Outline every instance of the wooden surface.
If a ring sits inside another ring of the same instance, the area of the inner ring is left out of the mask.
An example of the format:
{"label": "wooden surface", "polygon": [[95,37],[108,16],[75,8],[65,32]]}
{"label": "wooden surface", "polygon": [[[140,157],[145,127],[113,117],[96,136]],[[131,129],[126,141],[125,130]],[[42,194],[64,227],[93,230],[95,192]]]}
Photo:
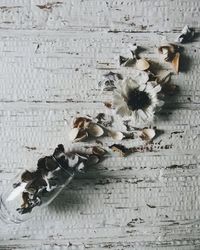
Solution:
{"label": "wooden surface", "polygon": [[[0,0],[0,139],[1,143],[0,172],[0,190],[5,189],[8,182],[20,169],[35,166],[38,158],[43,155],[50,154],[58,143],[62,143],[68,148],[67,132],[69,120],[77,113],[95,115],[106,110],[102,102],[110,95],[99,96],[98,84],[103,74],[111,70],[120,72],[118,58],[130,43],[136,43],[146,49],[143,55],[158,62],[156,48],[165,37],[170,41],[174,41],[184,25],[188,24],[196,29],[197,34],[200,30],[199,22],[200,0],[173,0],[169,1],[131,0],[127,1],[85,0],[38,1],[30,0]],[[200,70],[199,37],[191,43],[186,44],[183,56],[185,64],[184,72],[172,77],[172,81],[180,86],[180,93],[174,98],[169,98],[163,111],[157,118],[154,125],[164,132],[154,140],[153,146],[156,152],[136,153],[126,158],[110,157],[99,166],[91,170],[84,176],[77,178],[54,202],[31,221],[18,225],[8,225],[0,224],[0,249],[54,249],[76,249],[135,249],[139,250],[172,249],[182,250],[200,249],[200,172],[199,168],[200,136]],[[79,143],[74,147],[81,147],[85,143]],[[125,145],[132,145],[130,139]]]}

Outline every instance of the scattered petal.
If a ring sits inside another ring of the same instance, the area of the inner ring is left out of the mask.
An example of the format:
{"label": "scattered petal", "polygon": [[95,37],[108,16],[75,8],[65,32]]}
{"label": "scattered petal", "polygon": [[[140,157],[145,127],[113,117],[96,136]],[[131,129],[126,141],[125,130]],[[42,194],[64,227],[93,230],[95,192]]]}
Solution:
{"label": "scattered petal", "polygon": [[76,128],[86,128],[91,121],[92,120],[86,117],[78,117],[76,118],[75,119],[73,123],[73,127]]}
{"label": "scattered petal", "polygon": [[106,150],[101,147],[97,146],[93,146],[92,149],[92,154],[96,155],[101,156],[105,155],[107,152]]}
{"label": "scattered petal", "polygon": [[184,43],[189,42],[194,38],[195,32],[193,29],[189,28],[189,26],[187,25],[185,25],[181,32],[181,33],[177,38],[175,41],[175,42]]}
{"label": "scattered petal", "polygon": [[124,138],[124,134],[122,132],[118,131],[109,131],[108,134],[110,136],[115,140],[118,140],[119,141],[123,139]]}
{"label": "scattered petal", "polygon": [[156,77],[156,79],[157,83],[162,84],[164,84],[170,81],[171,76],[172,72],[167,70],[163,70],[159,72],[158,73]]}
{"label": "scattered petal", "polygon": [[176,73],[180,72],[179,71],[180,59],[180,54],[178,51],[175,55],[175,56],[172,61],[171,64],[172,62],[172,66]]}
{"label": "scattered petal", "polygon": [[166,62],[167,61],[172,61],[174,57],[177,50],[177,46],[173,44],[165,44],[167,45],[163,45],[158,48],[158,50],[160,54]]}
{"label": "scattered petal", "polygon": [[155,134],[156,134],[154,129],[146,128],[145,128],[141,131],[139,131],[139,135],[142,140],[148,141],[152,140],[155,136]]}
{"label": "scattered petal", "polygon": [[88,133],[93,136],[95,137],[99,137],[103,135],[104,134],[104,130],[98,125],[94,123],[90,123],[88,129]]}
{"label": "scattered petal", "polygon": [[114,152],[120,153],[118,154],[122,157],[123,157],[127,156],[129,152],[129,149],[124,146],[125,145],[119,144],[114,144],[108,147],[113,151]]}
{"label": "scattered petal", "polygon": [[76,165],[79,161],[79,157],[77,155],[73,154],[72,155],[68,157],[68,165],[69,167],[73,167],[76,166]]}
{"label": "scattered petal", "polygon": [[70,131],[69,136],[70,141],[79,142],[77,141],[82,141],[88,137],[88,134],[86,130],[77,128],[74,128]]}
{"label": "scattered petal", "polygon": [[138,59],[136,62],[136,68],[139,70],[143,70],[144,71],[148,69],[149,69],[150,65],[148,61],[144,59]]}

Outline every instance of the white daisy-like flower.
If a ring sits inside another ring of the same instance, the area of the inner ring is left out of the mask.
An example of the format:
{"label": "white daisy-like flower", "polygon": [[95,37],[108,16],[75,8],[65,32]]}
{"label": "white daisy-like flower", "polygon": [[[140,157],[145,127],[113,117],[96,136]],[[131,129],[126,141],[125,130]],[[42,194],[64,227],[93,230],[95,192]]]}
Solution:
{"label": "white daisy-like flower", "polygon": [[113,106],[115,109],[117,114],[121,115],[123,117],[132,119],[136,122],[143,121],[153,121],[155,111],[157,107],[162,106],[163,101],[159,100],[157,94],[161,90],[161,86],[158,84],[153,84],[152,82],[148,82],[149,78],[146,72],[137,71],[135,75],[131,75],[120,81],[118,81],[117,88],[114,92],[113,99]]}

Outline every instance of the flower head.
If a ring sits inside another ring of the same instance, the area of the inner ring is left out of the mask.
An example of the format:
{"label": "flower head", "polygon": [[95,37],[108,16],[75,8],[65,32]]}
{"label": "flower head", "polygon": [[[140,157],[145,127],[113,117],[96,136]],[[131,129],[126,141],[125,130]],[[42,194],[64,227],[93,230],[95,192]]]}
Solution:
{"label": "flower head", "polygon": [[148,81],[148,74],[145,72],[136,72],[136,76],[130,76],[121,81],[117,82],[119,83],[115,92],[113,96],[113,106],[116,110],[116,113],[124,117],[130,117],[137,121],[141,120],[146,121],[153,120],[154,114],[156,107],[161,105],[161,103],[158,99],[157,94],[161,89],[160,85]]}

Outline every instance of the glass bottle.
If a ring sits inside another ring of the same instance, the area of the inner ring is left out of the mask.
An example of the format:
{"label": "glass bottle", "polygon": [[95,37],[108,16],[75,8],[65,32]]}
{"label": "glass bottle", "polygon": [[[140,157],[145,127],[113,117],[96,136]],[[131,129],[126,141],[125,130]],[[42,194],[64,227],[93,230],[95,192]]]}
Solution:
{"label": "glass bottle", "polygon": [[65,153],[64,146],[61,144],[59,144],[51,156],[46,156],[38,160],[37,167],[34,171],[25,170],[21,173],[17,175],[15,179],[9,185],[8,189],[1,194],[0,199],[0,219],[7,223],[19,223],[27,220],[31,218],[38,210],[52,202],[65,186],[69,184],[76,174],[80,172],[84,172],[86,166],[92,162],[97,163],[98,161],[97,156],[85,154],[73,153]]}

